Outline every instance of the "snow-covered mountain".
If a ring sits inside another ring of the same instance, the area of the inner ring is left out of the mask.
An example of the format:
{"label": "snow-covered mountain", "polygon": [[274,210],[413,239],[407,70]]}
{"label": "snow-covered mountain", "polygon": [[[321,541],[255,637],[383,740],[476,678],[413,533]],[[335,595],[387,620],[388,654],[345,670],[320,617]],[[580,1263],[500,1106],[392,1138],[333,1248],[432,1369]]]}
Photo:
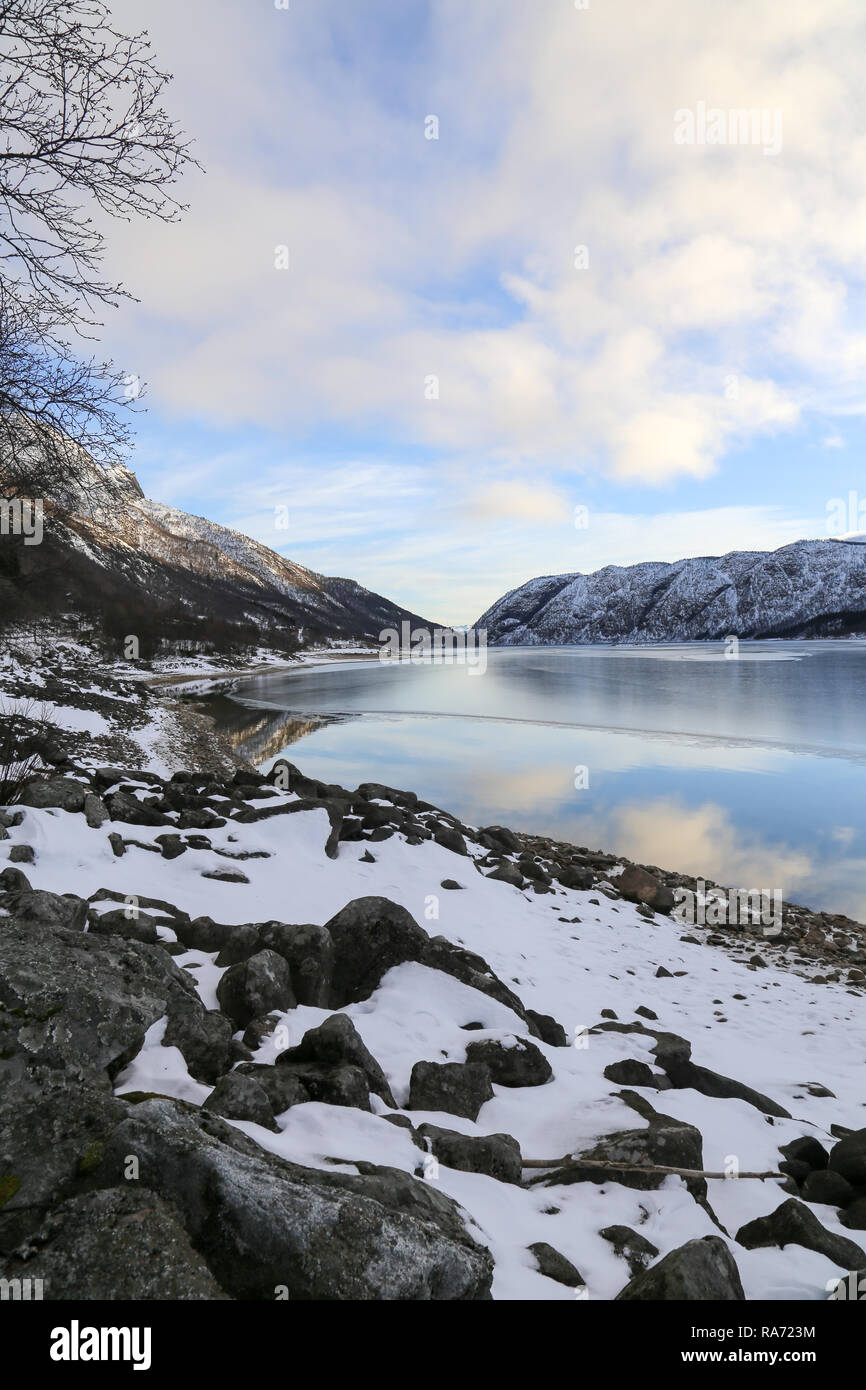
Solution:
{"label": "snow-covered mountain", "polygon": [[731,634],[746,638],[834,636],[866,631],[866,547],[857,539],[799,541],[772,552],[734,551],[720,557],[694,557],[671,563],[649,562],[627,567],[607,566],[591,574],[574,573],[535,578],[504,595],[479,618],[475,627],[486,629],[489,643],[504,645],[555,645],[596,642],[647,642],[721,639]]}
{"label": "snow-covered mountain", "polygon": [[[226,527],[145,497],[132,471],[120,466],[107,471],[87,462],[75,484],[46,504],[45,534],[51,548],[63,550],[80,578],[116,589],[148,593],[161,602],[179,605],[193,614],[215,613],[235,621],[248,620],[266,626],[274,623],[303,625],[324,636],[369,637],[406,619],[422,624],[424,620],[350,579],[326,577],[280,555],[259,542]],[[35,547],[29,558],[34,565],[40,558]]]}

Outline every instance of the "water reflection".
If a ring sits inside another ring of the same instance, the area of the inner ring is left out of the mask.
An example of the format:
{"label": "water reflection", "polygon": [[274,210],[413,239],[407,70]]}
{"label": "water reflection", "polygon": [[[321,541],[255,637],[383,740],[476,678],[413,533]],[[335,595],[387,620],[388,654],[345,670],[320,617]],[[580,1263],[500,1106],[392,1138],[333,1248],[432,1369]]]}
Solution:
{"label": "water reflection", "polygon": [[[862,809],[863,762],[866,758],[866,648],[862,643],[749,644],[741,661],[726,661],[710,648],[490,650],[486,676],[470,681],[459,667],[382,666],[375,661],[265,677],[239,684],[225,716],[231,739],[264,767],[293,745],[292,757],[309,775],[350,786],[373,780],[407,788],[477,824],[499,822],[740,886],[782,888],[785,898],[866,919],[866,821]],[[586,768],[588,784],[579,788],[575,769]]]}

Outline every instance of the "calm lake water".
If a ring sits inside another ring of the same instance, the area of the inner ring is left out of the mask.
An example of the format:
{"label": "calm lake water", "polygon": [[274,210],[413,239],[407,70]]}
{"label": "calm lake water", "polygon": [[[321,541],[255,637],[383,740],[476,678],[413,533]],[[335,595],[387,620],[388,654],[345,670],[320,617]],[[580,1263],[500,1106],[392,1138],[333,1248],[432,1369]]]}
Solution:
{"label": "calm lake water", "polygon": [[781,889],[785,898],[866,921],[866,641],[740,643],[738,659],[727,658],[720,643],[646,648],[490,648],[483,675],[465,666],[359,661],[298,670],[240,681],[220,708],[221,724],[256,763],[267,769],[278,756],[287,756],[309,775],[351,787],[372,780],[407,789],[477,825],[497,822],[660,866],[712,877],[730,886]]}

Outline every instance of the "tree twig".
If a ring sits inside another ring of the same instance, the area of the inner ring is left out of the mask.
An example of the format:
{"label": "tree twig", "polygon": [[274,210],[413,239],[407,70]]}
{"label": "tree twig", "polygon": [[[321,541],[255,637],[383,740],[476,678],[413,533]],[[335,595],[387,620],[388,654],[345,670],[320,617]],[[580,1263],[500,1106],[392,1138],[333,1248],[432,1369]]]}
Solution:
{"label": "tree twig", "polygon": [[[723,1172],[714,1172],[703,1170],[693,1170],[680,1167],[651,1164],[641,1164],[604,1160],[577,1159],[567,1155],[560,1158],[550,1160],[530,1159],[522,1159],[523,1168],[545,1168],[554,1169],[562,1167],[597,1169],[671,1175],[693,1178],[725,1179],[734,1175]],[[749,1171],[736,1173],[737,1178],[767,1179],[772,1178],[782,1178],[786,1176],[777,1171],[756,1172]]]}

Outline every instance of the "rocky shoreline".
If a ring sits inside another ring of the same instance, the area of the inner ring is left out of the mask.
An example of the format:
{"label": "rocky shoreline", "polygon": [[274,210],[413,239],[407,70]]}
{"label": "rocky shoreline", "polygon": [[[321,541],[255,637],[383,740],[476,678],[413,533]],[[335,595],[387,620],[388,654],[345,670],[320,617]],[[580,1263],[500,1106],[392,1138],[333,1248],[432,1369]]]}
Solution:
{"label": "rocky shoreline", "polygon": [[[607,1295],[624,1299],[743,1298],[742,1252],[794,1244],[843,1273],[866,1267],[866,1252],[827,1220],[826,1203],[837,1207],[836,1227],[866,1230],[866,1129],[834,1121],[821,1134],[757,1087],[691,1061],[692,1045],[643,1003],[625,1023],[608,1007],[583,1031],[596,1048],[627,1048],[599,1069],[596,1136],[537,1174],[542,1159],[505,1128],[479,1128],[481,1112],[566,1083],[583,1041],[570,1019],[528,1004],[523,983],[451,935],[431,935],[401,903],[382,891],[357,896],[310,922],[290,911],[266,920],[239,920],[232,894],[245,893],[256,873],[291,872],[288,853],[300,841],[308,874],[379,872],[378,858],[398,849],[410,883],[422,872],[425,903],[473,897],[488,906],[472,917],[512,911],[527,946],[544,925],[553,942],[587,929],[663,933],[668,949],[688,952],[689,969],[656,968],[659,989],[727,956],[732,971],[805,979],[859,998],[862,993],[863,928],[787,906],[781,936],[755,944],[761,929],[681,929],[669,917],[675,890],[694,881],[498,826],[476,829],[410,793],[371,783],[352,790],[320,783],[283,761],[266,776],[251,770],[172,774],[86,765],[58,752],[53,774],[35,776],[0,820],[10,851],[0,878],[0,1257],[3,1278],[42,1280],[46,1298],[488,1299],[504,1249],[466,1202],[443,1188],[468,1174],[530,1203],[552,1190],[533,1222],[559,1210],[574,1184],[595,1184],[612,1194],[651,1193],[673,1180],[711,1232],[677,1242],[653,1265],[660,1247],[620,1220],[597,1233],[627,1270]],[[740,1108],[784,1129],[768,1167],[789,1198],[774,1210],[731,1231],[718,1212],[700,1128],[657,1110],[651,1096],[667,1092]],[[410,1044],[416,1017],[413,970],[451,999],[458,1048]],[[529,1239],[507,1259],[526,1261],[551,1290],[592,1290],[594,1278],[551,1241]],[[387,1000],[411,1046],[406,1066],[384,1067],[365,1034],[375,1001]],[[65,835],[81,881],[89,845],[95,874],[135,873],[82,895],[68,878],[57,891],[32,886],[42,871],[61,879]],[[315,1162],[298,1162],[279,1150],[316,1115]],[[834,1090],[812,1081],[794,1098],[827,1106]],[[364,1157],[373,1137],[343,1124],[349,1114],[375,1127],[376,1163]],[[604,1093],[628,1114],[606,1135]],[[182,885],[191,904],[207,890],[209,911],[195,915],[179,901]]]}

